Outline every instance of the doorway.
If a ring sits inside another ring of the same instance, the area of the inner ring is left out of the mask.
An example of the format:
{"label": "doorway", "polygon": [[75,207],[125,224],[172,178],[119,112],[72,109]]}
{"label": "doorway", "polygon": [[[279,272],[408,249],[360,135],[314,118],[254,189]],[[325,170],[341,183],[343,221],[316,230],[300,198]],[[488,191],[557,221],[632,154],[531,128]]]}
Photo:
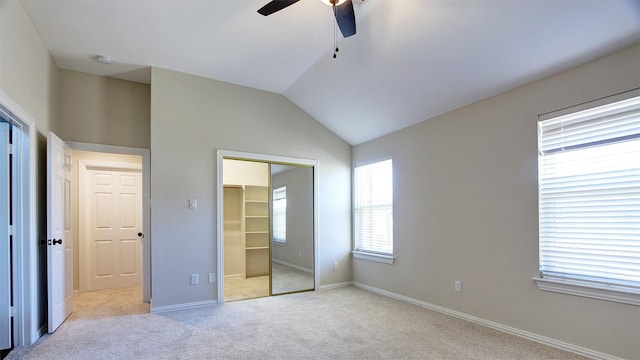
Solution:
{"label": "doorway", "polygon": [[[42,255],[39,251],[37,232],[36,193],[37,185],[36,181],[37,147],[37,133],[34,120],[6,94],[0,90],[0,116],[10,127],[11,148],[10,189],[10,208],[9,213],[12,232],[8,263],[0,262],[10,266],[9,290],[2,290],[5,296],[10,292],[9,301],[12,307],[13,315],[9,321],[13,323],[10,329],[6,327],[7,319],[0,332],[11,339],[9,343],[5,337],[3,348],[7,343],[11,346],[19,346],[32,343],[37,339],[36,332],[43,315],[35,311],[30,313],[28,309],[38,309],[42,304],[41,299],[37,297],[37,288],[33,287],[35,279],[42,281],[41,275],[38,271],[38,266],[42,259]],[[8,314],[8,309],[4,309],[3,313]]]}
{"label": "doorway", "polygon": [[135,303],[149,303],[151,295],[150,282],[150,245],[151,237],[149,231],[149,150],[145,149],[78,143],[69,143],[73,151],[73,174],[76,184],[73,194],[73,214],[75,231],[74,248],[74,289],[81,295],[91,291],[108,296],[115,289],[136,288],[139,290],[123,292],[135,294]]}
{"label": "doorway", "polygon": [[0,312],[0,351],[13,348],[13,323],[9,311],[12,305],[12,299],[11,264],[12,260],[11,251],[11,234],[10,230],[11,222],[11,153],[9,150],[11,142],[11,125],[0,117],[0,307],[3,311]]}
{"label": "doorway", "polygon": [[317,282],[316,256],[317,212],[317,161],[305,159],[226,151],[220,150],[218,154],[218,251],[218,303],[256,297],[277,295],[295,292],[315,290]]}

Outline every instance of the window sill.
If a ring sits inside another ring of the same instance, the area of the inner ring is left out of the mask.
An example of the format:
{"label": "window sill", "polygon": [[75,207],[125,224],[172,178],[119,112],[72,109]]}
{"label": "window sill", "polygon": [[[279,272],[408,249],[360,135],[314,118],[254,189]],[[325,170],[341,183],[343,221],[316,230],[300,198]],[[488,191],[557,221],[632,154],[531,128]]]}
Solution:
{"label": "window sill", "polygon": [[599,285],[569,280],[552,279],[544,278],[532,278],[536,283],[540,290],[555,292],[579,296],[640,306],[640,291],[636,291],[619,288],[612,286]]}
{"label": "window sill", "polygon": [[359,259],[378,262],[389,264],[393,264],[396,258],[392,255],[373,253],[354,250],[352,252],[354,259]]}

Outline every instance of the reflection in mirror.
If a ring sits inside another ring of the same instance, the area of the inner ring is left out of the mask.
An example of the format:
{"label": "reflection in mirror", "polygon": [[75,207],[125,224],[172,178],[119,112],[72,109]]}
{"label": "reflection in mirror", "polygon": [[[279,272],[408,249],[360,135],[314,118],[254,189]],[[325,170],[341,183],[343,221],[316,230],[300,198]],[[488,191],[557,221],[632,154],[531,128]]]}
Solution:
{"label": "reflection in mirror", "polygon": [[271,164],[272,214],[271,278],[272,294],[279,294],[310,290],[314,289],[314,270],[313,191],[313,167]]}

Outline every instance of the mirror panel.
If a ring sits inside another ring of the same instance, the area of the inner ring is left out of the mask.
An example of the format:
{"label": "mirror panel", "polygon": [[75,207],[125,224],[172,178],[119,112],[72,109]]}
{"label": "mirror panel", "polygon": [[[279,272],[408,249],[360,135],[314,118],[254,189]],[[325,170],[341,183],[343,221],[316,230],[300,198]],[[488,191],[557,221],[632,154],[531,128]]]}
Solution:
{"label": "mirror panel", "polygon": [[271,265],[271,295],[311,290],[315,289],[314,278],[314,228],[313,167],[297,165],[271,164],[271,214],[272,218]]}

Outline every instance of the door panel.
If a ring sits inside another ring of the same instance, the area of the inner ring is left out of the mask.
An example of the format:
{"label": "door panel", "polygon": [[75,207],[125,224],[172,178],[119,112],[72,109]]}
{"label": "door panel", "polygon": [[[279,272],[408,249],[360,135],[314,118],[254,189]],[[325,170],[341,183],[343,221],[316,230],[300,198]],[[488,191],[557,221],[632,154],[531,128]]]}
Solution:
{"label": "door panel", "polygon": [[60,325],[73,311],[73,268],[71,222],[71,149],[53,133],[49,131],[47,147],[47,241],[48,317],[48,329],[50,333],[54,332]]}
{"label": "door panel", "polygon": [[[279,198],[283,200],[277,213],[274,200],[272,204],[273,228],[280,224],[278,241],[274,240],[271,254],[272,294],[281,294],[315,289],[314,274],[314,168],[309,166],[273,164],[271,168],[271,182],[273,190],[280,189]],[[282,216],[281,223],[277,224],[277,216]]]}
{"label": "door panel", "polygon": [[112,288],[138,286],[142,285],[142,244],[137,234],[142,231],[142,176],[140,172],[92,169],[87,171],[88,184],[86,197],[87,201],[87,232],[86,236],[88,273],[87,280],[87,290],[91,291]]}
{"label": "door panel", "polygon": [[4,122],[0,122],[0,349],[5,349],[10,348],[12,344],[11,329],[11,321],[9,309],[11,305],[10,258],[10,247],[9,224],[10,219],[9,184],[10,178],[9,165],[9,131],[10,125]]}

